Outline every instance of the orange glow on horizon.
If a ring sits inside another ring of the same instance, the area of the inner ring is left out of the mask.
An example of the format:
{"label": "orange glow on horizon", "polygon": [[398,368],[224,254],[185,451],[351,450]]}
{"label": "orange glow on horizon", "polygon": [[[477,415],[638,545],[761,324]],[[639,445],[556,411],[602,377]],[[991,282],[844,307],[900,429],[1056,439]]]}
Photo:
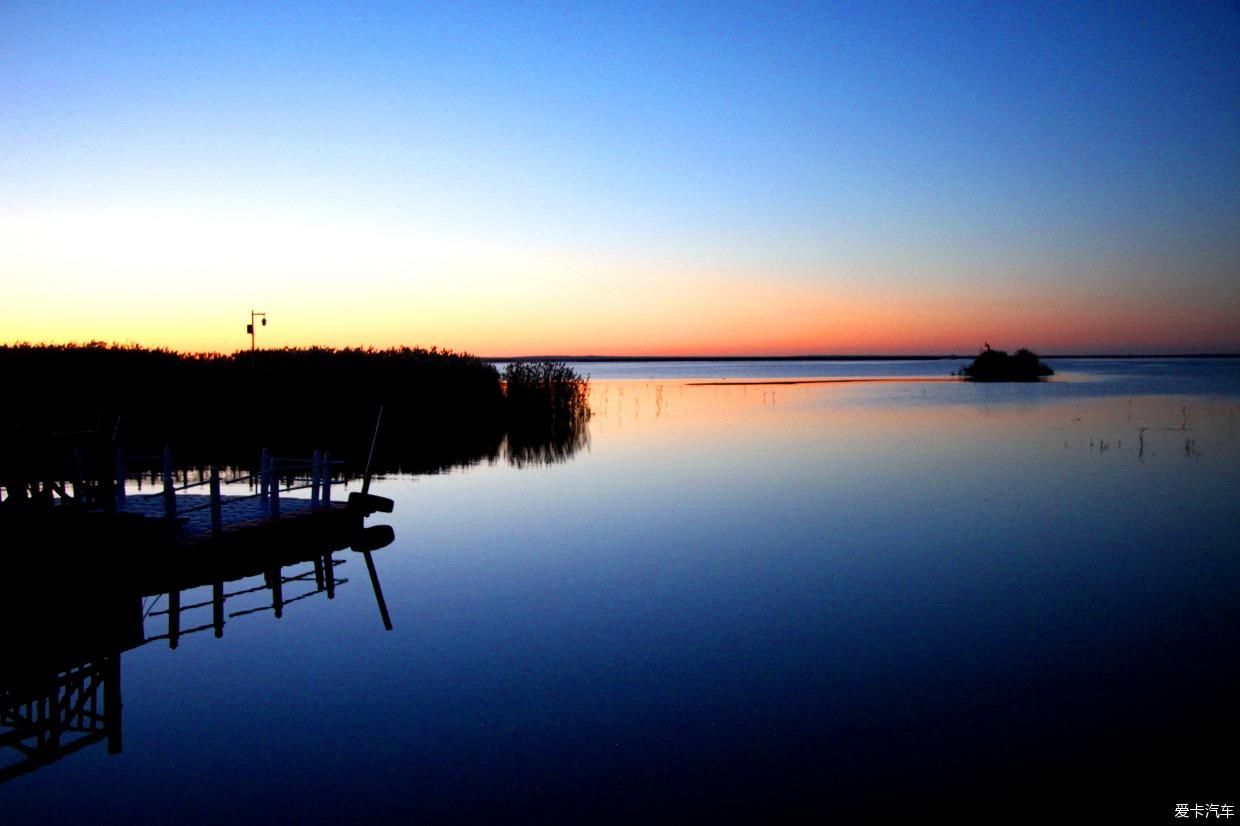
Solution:
{"label": "orange glow on horizon", "polygon": [[[253,305],[270,313],[270,325],[259,329],[258,347],[361,347],[434,346],[491,357],[542,355],[585,356],[675,356],[910,355],[974,353],[986,342],[1003,349],[1029,347],[1042,353],[1238,352],[1240,343],[1223,310],[1189,314],[1172,306],[1092,309],[1087,303],[1062,302],[1026,312],[998,302],[963,308],[929,296],[896,304],[859,298],[834,300],[811,291],[770,296],[753,287],[709,303],[686,297],[642,310],[618,300],[612,307],[562,308],[526,310],[517,322],[498,307],[482,305],[467,313],[440,312],[437,308],[383,313],[337,300],[335,309],[321,309],[303,297]],[[232,352],[250,347],[245,330],[249,307],[197,311],[191,302],[166,306],[158,319],[138,308],[121,308],[107,314],[60,309],[55,326],[38,316],[5,325],[5,340],[58,343],[100,341],[158,346],[185,352]],[[1184,347],[1181,331],[1191,321],[1194,344]]]}
{"label": "orange glow on horizon", "polygon": [[1240,352],[1239,309],[1228,291],[1184,295],[1173,283],[1129,289],[1114,297],[1096,282],[1048,284],[989,275],[952,280],[876,263],[853,271],[837,267],[776,278],[764,276],[758,263],[730,267],[534,244],[513,238],[474,239],[413,234],[399,227],[343,225],[259,215],[67,214],[24,211],[6,215],[0,226],[0,265],[5,275],[5,300],[0,307],[0,334],[5,342],[130,342],[192,352],[231,352],[249,347],[245,326],[250,308],[269,312],[270,325],[260,329],[259,346],[435,346],[492,357],[535,355],[728,356],[970,354],[987,342],[999,348],[1029,347],[1042,353]]}

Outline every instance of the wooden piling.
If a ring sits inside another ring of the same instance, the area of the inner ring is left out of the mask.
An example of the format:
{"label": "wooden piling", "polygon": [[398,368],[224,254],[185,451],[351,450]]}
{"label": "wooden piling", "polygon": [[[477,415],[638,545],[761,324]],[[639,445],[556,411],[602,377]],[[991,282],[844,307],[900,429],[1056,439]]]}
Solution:
{"label": "wooden piling", "polygon": [[177,514],[173,476],[173,457],[171,447],[165,447],[163,453],[163,466],[162,470],[165,517],[170,520],[175,519]]}
{"label": "wooden piling", "polygon": [[85,490],[82,453],[80,448],[73,448],[72,453],[72,470],[73,474],[72,485],[72,499],[77,504],[82,504],[85,499]]}
{"label": "wooden piling", "polygon": [[325,505],[330,505],[331,501],[332,470],[331,455],[329,452],[324,452],[323,457],[321,475],[322,476],[321,495],[321,502]]}
{"label": "wooden piling", "polygon": [[267,501],[270,488],[271,478],[271,460],[269,448],[263,448],[260,455],[260,470],[259,474],[260,488],[260,495],[263,502]]}
{"label": "wooden piling", "polygon": [[213,464],[210,468],[210,505],[211,527],[212,533],[218,536],[222,531],[220,480],[219,467]]}
{"label": "wooden piling", "polygon": [[270,495],[272,484],[272,462],[270,452],[268,448],[263,448],[260,461],[260,491],[263,501],[266,501]]}
{"label": "wooden piling", "polygon": [[369,491],[371,479],[372,465],[374,457],[382,419],[384,407],[380,406],[376,420],[364,473],[362,488],[361,491],[364,497]]}
{"label": "wooden piling", "polygon": [[125,484],[127,475],[126,468],[126,461],[123,449],[120,447],[116,447],[114,454],[115,498],[118,507],[124,506],[126,499],[126,491]]}
{"label": "wooden piling", "polygon": [[280,513],[280,499],[278,467],[278,462],[274,459],[268,459],[269,468],[268,472],[270,476],[269,491],[269,496],[270,514],[272,518],[277,518]]}
{"label": "wooden piling", "polygon": [[322,464],[322,451],[315,449],[313,453],[311,465],[311,507],[315,508],[319,507],[319,499],[321,486]]}

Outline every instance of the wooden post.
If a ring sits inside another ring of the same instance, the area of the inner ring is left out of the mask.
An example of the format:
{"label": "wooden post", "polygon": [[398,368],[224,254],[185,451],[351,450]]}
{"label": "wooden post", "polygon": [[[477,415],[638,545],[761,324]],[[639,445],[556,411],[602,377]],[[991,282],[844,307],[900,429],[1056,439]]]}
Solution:
{"label": "wooden post", "polygon": [[222,532],[221,497],[220,490],[220,475],[218,466],[212,465],[210,469],[210,505],[211,527],[213,534],[218,535]]}
{"label": "wooden post", "polygon": [[83,476],[83,466],[81,448],[74,448],[72,452],[73,473],[72,486],[72,498],[76,504],[82,504],[85,498],[85,488]]}
{"label": "wooden post", "polygon": [[280,510],[280,503],[279,478],[277,464],[279,463],[274,459],[270,459],[268,473],[270,477],[269,488],[269,494],[270,514],[272,518],[278,517]]}
{"label": "wooden post", "polygon": [[173,476],[173,460],[171,447],[165,447],[163,453],[163,493],[165,512],[165,517],[170,520],[175,519],[177,514]]}
{"label": "wooden post", "polygon": [[335,593],[335,587],[334,564],[333,553],[329,552],[324,557],[325,582],[327,595],[328,599],[334,599]]}
{"label": "wooden post", "polygon": [[126,500],[125,480],[127,475],[126,470],[126,462],[123,449],[120,447],[115,448],[115,469],[116,501],[118,508],[123,507]]}
{"label": "wooden post", "polygon": [[362,489],[363,499],[368,494],[370,486],[373,460],[377,443],[384,407],[380,405],[377,417],[364,474]]}
{"label": "wooden post", "polygon": [[260,471],[259,476],[261,501],[266,504],[270,487],[271,472],[270,474],[271,464],[270,453],[268,448],[263,448],[260,457]]}
{"label": "wooden post", "polygon": [[322,470],[321,504],[325,506],[330,506],[331,500],[332,468],[330,453],[325,452],[323,455]]}
{"label": "wooden post", "polygon": [[321,451],[316,449],[313,453],[311,467],[311,509],[319,507],[319,501],[322,467],[322,455]]}
{"label": "wooden post", "polygon": [[97,485],[96,504],[102,505],[105,513],[114,515],[116,507],[115,485],[111,466],[115,445],[114,441],[105,438],[101,435],[94,440],[93,449],[96,459],[90,463],[92,467],[91,476],[97,478]]}

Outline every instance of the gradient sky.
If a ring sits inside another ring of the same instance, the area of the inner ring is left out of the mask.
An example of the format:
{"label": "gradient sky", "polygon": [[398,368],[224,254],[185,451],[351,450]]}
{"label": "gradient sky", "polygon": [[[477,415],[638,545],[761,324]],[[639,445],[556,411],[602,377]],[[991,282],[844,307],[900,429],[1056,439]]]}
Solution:
{"label": "gradient sky", "polygon": [[1240,6],[1234,3],[535,3],[487,4],[25,3],[0,5],[0,341],[90,339],[229,351],[250,344],[243,331],[251,307],[271,314],[260,345],[435,345],[487,355],[594,353],[739,354],[972,352],[983,343],[1053,352],[1240,352]]}

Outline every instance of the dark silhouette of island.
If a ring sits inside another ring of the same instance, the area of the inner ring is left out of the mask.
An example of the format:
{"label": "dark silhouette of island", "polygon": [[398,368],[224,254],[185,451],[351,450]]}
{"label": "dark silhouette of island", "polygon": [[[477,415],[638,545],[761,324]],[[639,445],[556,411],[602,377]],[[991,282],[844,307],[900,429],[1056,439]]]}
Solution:
{"label": "dark silhouette of island", "polygon": [[1038,356],[1030,350],[1022,348],[1010,355],[1005,351],[992,349],[988,343],[970,365],[961,369],[961,375],[972,381],[1010,382],[1017,381],[1037,381],[1054,374],[1054,370],[1040,360]]}

